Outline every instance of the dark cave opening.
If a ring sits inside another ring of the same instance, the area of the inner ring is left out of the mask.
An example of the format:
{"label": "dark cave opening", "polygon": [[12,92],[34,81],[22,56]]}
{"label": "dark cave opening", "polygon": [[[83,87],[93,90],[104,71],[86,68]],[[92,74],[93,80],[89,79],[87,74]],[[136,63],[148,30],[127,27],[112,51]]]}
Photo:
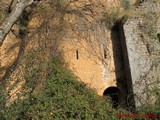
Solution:
{"label": "dark cave opening", "polygon": [[113,108],[117,108],[119,105],[119,96],[120,92],[119,88],[115,87],[111,87],[107,88],[104,92],[103,95],[106,96],[110,98],[112,102]]}

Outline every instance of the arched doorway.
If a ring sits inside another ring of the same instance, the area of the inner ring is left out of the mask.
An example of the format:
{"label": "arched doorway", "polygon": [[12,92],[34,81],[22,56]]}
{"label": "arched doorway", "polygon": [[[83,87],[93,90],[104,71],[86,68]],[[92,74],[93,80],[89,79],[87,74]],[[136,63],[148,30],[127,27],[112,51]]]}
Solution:
{"label": "arched doorway", "polygon": [[113,87],[110,87],[106,89],[105,90],[103,94],[105,96],[111,97],[110,98],[111,100],[114,108],[117,108],[119,104],[119,99],[120,89],[116,87],[112,86]]}

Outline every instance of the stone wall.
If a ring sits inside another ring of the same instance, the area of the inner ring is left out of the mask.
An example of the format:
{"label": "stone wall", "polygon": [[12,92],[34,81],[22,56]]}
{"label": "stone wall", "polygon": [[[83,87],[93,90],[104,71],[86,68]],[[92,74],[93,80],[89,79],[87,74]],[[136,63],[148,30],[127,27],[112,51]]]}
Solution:
{"label": "stone wall", "polygon": [[160,69],[160,43],[157,36],[158,31],[160,31],[160,26],[159,22],[160,20],[159,11],[160,5],[158,2],[154,2],[151,0],[151,1],[143,3],[142,6],[139,7],[135,10],[140,14],[142,15],[138,16],[132,16],[134,17],[128,19],[126,23],[124,25],[124,29],[125,37],[127,48],[129,63],[130,70],[133,87],[133,91],[136,104],[137,107],[142,105],[147,104],[155,103],[158,98],[160,86],[160,75],[159,77]]}

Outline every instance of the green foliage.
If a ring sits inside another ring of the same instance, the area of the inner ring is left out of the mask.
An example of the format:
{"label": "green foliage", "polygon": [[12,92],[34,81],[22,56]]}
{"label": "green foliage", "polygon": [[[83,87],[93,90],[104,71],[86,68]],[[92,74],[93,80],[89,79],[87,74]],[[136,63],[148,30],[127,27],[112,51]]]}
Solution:
{"label": "green foliage", "polygon": [[147,25],[146,23],[145,29],[146,27],[146,31],[150,38],[157,39],[157,37],[156,32],[157,34],[156,26],[152,23],[148,23]]}
{"label": "green foliage", "polygon": [[6,97],[5,93],[4,88],[3,86],[0,86],[0,118],[3,119],[4,119],[4,114],[5,110],[4,112],[5,106],[5,102],[6,98],[5,95]]}
{"label": "green foliage", "polygon": [[40,3],[37,8],[37,11],[39,15],[43,17],[47,17],[48,18],[50,16],[52,16],[60,12],[60,13],[64,13],[64,11],[67,7],[69,5],[69,1],[63,0],[49,0],[49,4],[45,4],[45,2]]}
{"label": "green foliage", "polygon": [[146,34],[147,35],[152,39],[158,39],[157,36],[157,28],[156,24],[158,19],[159,19],[159,16],[153,13],[146,13],[148,14],[144,14],[144,16],[145,20],[143,25],[144,27],[144,29],[143,29]]}
{"label": "green foliage", "polygon": [[44,4],[40,4],[37,9],[38,14],[42,16],[43,17],[44,15],[45,17],[48,11],[49,11],[49,7],[48,6]]}
{"label": "green foliage", "polygon": [[131,5],[129,0],[121,0],[121,4],[122,6],[125,10],[130,9]]}
{"label": "green foliage", "polygon": [[139,115],[140,114],[146,113],[144,114],[150,113],[154,113],[155,114],[159,112],[160,108],[160,103],[159,103],[155,105],[147,105],[142,107],[137,111],[139,111]]}
{"label": "green foliage", "polygon": [[106,27],[109,29],[113,29],[112,28],[117,21],[121,19],[119,15],[120,15],[119,11],[115,9],[116,10],[113,10],[109,13],[104,13],[103,18],[99,21],[104,22],[106,23]]}
{"label": "green foliage", "polygon": [[136,5],[140,5],[138,4],[142,3],[142,0],[136,0]]}
{"label": "green foliage", "polygon": [[5,14],[3,11],[1,12],[0,13],[0,22],[4,19],[6,15]]}
{"label": "green foliage", "polygon": [[[96,95],[95,91],[86,87],[86,85],[81,82],[76,80],[76,79],[69,71],[69,70],[64,67],[62,63],[59,59],[53,58],[51,65],[50,63],[50,68],[51,68],[48,76],[44,81],[43,86],[37,91],[30,91],[29,94],[22,99],[18,99],[5,110],[5,117],[10,120],[15,119],[19,119],[23,120],[30,119],[64,119],[82,119],[86,120],[95,119],[99,120],[100,119],[116,119],[115,113],[116,115],[116,113],[112,108],[108,101],[102,97]],[[39,68],[38,71],[34,69],[32,69],[36,71],[29,71],[31,72],[35,72],[31,74],[33,75],[29,75],[26,77],[29,81],[23,86],[26,86],[26,89],[31,89],[29,88],[35,84],[36,87],[37,83],[36,84],[35,80],[40,78],[35,77],[39,72]]]}
{"label": "green foliage", "polygon": [[53,0],[55,1],[52,0],[51,3],[54,7],[55,5],[55,8],[59,11],[64,11],[67,7],[71,1],[63,0]]}

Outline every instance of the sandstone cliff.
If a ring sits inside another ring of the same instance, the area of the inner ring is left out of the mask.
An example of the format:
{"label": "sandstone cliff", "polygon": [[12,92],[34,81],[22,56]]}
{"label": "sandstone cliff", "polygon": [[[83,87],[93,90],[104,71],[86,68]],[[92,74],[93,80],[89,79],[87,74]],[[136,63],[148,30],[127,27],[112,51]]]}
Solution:
{"label": "sandstone cliff", "polygon": [[[120,89],[121,93],[119,96],[119,102],[124,106],[131,101],[136,102],[136,106],[152,102],[156,102],[159,88],[160,73],[159,68],[159,59],[160,41],[157,35],[160,32],[159,1],[155,0],[147,1],[139,4],[134,0],[130,1],[124,0],[121,1],[117,0],[102,0],[98,1],[94,0],[80,0],[69,3],[62,0],[59,2],[55,3],[48,0],[40,3],[37,7],[29,8],[23,13],[22,19],[15,24],[0,49],[0,57],[2,70],[1,71],[1,78],[10,81],[10,86],[17,84],[12,90],[8,86],[9,94],[12,96],[25,90],[20,87],[27,79],[24,75],[25,73],[29,74],[30,71],[34,72],[38,64],[43,63],[41,76],[36,80],[41,83],[43,78],[47,73],[47,64],[49,61],[50,56],[60,56],[66,62],[66,66],[70,68],[77,77],[88,85],[88,86],[96,89],[98,94],[102,95],[107,88],[112,87],[116,87]],[[157,91],[155,93],[155,87]]]}

